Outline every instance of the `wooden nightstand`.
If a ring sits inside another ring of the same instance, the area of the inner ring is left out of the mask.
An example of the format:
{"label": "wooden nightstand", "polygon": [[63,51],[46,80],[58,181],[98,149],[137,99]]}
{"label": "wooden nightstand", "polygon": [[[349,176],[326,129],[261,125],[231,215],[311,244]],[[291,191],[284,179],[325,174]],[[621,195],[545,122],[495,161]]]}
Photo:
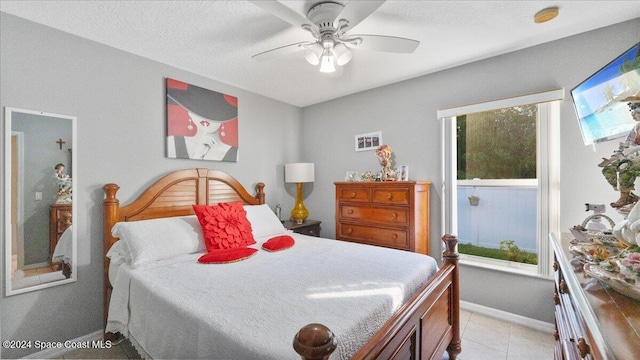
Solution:
{"label": "wooden nightstand", "polygon": [[311,220],[305,220],[302,224],[298,224],[292,220],[286,220],[288,221],[283,221],[283,225],[286,229],[291,230],[296,233],[312,236],[318,237],[320,236],[321,226],[320,228],[321,221]]}

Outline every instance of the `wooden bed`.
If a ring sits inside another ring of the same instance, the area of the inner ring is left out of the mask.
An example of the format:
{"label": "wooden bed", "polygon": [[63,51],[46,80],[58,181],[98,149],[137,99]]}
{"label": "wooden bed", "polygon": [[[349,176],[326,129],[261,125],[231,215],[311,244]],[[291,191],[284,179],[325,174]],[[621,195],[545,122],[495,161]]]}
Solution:
{"label": "wooden bed", "polygon": [[[352,359],[440,359],[446,349],[450,359],[455,359],[460,352],[458,256],[455,250],[457,239],[449,234],[442,237],[446,248],[443,253],[444,263],[433,277],[378,330],[371,340],[354,355]],[[189,215],[193,214],[192,204],[213,204],[238,201],[251,205],[265,204],[264,183],[256,183],[256,195],[252,195],[233,177],[223,172],[199,168],[178,171],[168,174],[147,188],[136,200],[125,206],[121,206],[116,196],[119,186],[115,184],[106,184],[103,188],[105,192],[103,228],[104,237],[104,322],[106,326],[112,287],[109,280],[109,259],[105,254],[118,239],[111,236],[111,229],[116,222],[132,221]],[[336,340],[330,330],[321,324],[311,324],[304,327],[296,334],[291,334],[294,349],[304,359],[328,359],[335,346]],[[117,339],[117,334],[105,333],[105,339]]]}

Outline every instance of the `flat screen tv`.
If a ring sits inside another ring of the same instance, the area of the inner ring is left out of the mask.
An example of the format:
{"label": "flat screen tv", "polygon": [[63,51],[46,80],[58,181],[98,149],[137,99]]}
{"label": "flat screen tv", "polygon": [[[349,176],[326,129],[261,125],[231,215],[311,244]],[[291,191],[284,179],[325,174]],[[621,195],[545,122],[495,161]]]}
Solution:
{"label": "flat screen tv", "polygon": [[640,102],[640,43],[639,42],[571,90],[571,93],[585,146],[626,136],[636,123],[631,115],[629,103],[635,103]]}

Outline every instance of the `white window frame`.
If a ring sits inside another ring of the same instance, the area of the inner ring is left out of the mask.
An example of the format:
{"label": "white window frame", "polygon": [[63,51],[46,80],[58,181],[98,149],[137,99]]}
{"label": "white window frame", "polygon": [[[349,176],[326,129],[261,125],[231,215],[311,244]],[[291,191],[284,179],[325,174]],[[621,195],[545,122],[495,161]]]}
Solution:
{"label": "white window frame", "polygon": [[457,234],[457,186],[458,182],[456,173],[457,165],[456,130],[456,117],[467,114],[538,103],[537,140],[537,183],[538,188],[537,205],[538,232],[537,236],[538,266],[460,254],[460,263],[468,265],[521,274],[549,278],[552,274],[552,253],[548,235],[559,232],[560,193],[560,103],[564,98],[564,88],[545,92],[457,107],[448,109],[438,110],[437,116],[441,123],[442,195],[442,228],[444,233]]}

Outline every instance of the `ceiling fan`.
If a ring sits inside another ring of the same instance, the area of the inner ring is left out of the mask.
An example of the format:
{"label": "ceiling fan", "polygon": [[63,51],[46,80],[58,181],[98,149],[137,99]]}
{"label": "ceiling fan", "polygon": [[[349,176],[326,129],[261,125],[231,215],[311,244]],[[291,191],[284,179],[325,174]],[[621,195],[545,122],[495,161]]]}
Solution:
{"label": "ceiling fan", "polygon": [[306,17],[283,4],[275,0],[250,0],[250,2],[292,25],[307,31],[313,36],[314,40],[291,44],[265,51],[251,57],[258,60],[270,59],[298,51],[304,50],[306,60],[313,65],[320,65],[319,72],[331,73],[336,71],[336,66],[346,65],[352,58],[351,49],[362,49],[374,51],[394,53],[411,53],[416,49],[420,42],[416,40],[391,36],[378,35],[350,34],[350,31],[382,5],[386,0],[368,1],[350,1],[345,5],[331,1],[323,1],[313,5],[307,13]]}

